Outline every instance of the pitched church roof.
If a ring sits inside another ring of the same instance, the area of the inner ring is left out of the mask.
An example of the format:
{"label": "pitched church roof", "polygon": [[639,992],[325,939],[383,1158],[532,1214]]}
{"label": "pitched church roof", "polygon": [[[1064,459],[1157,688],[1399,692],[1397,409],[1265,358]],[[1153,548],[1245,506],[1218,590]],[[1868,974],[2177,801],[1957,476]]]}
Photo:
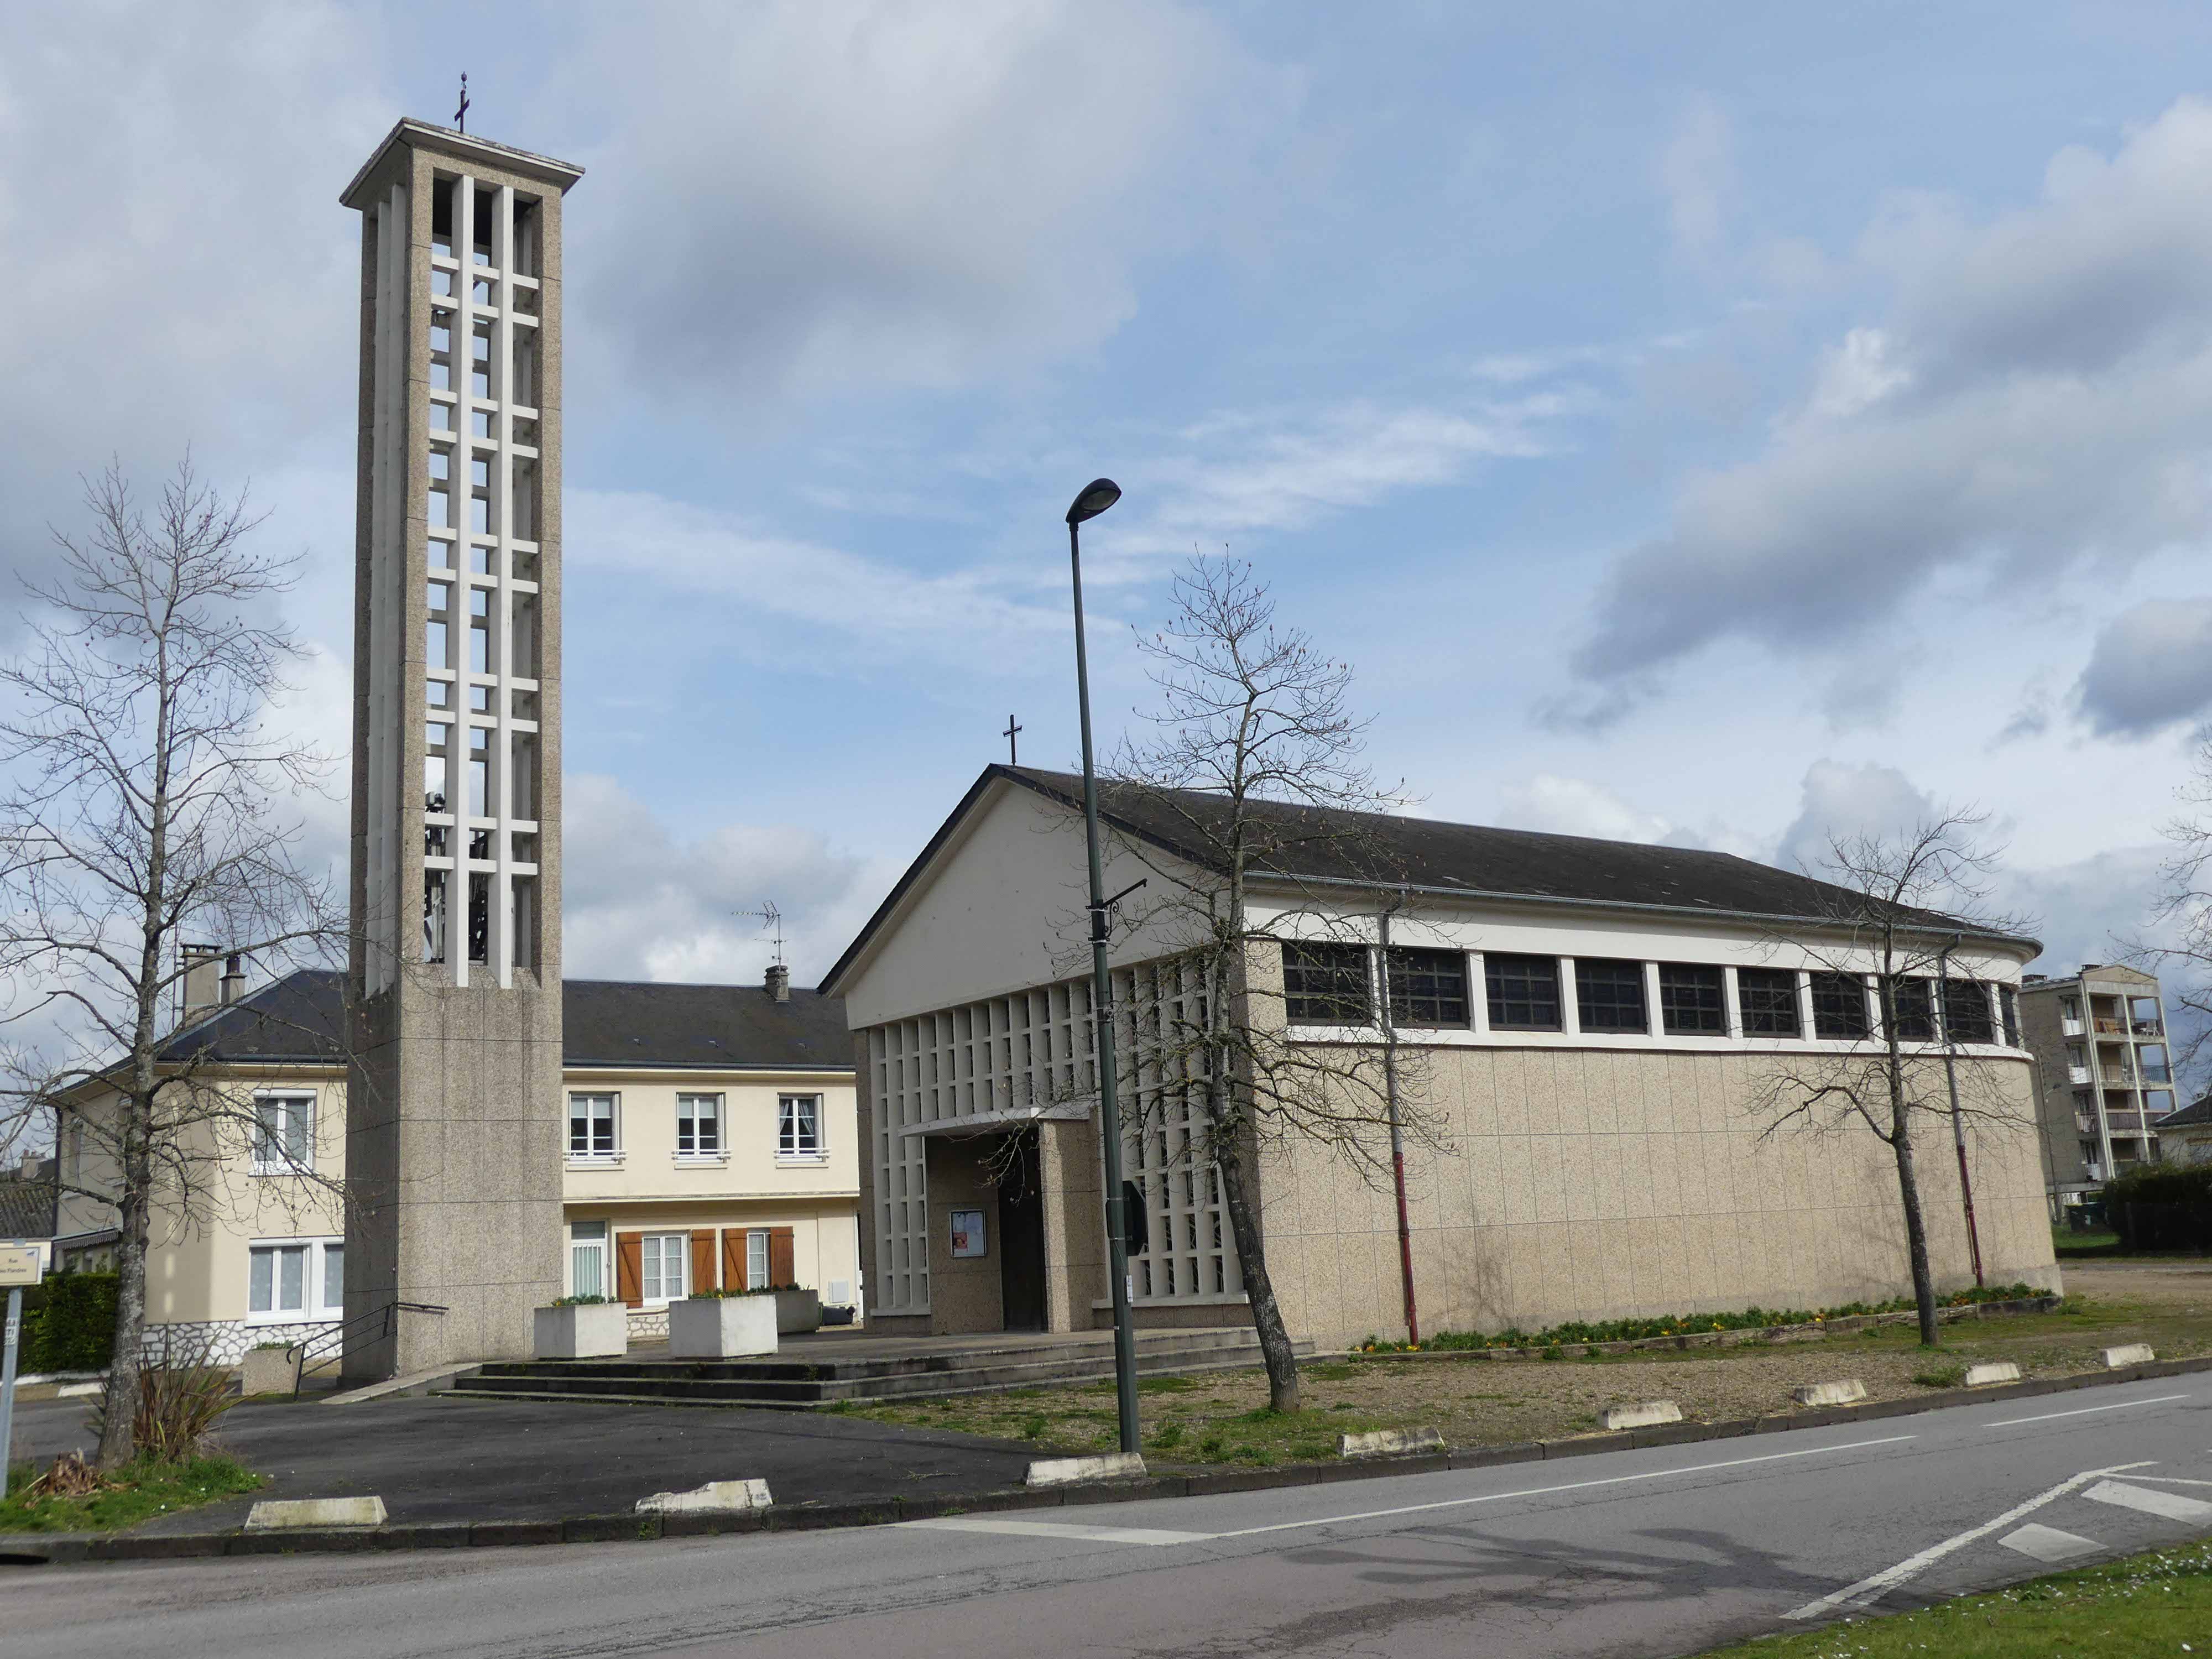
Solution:
{"label": "pitched church roof", "polygon": [[[1860,900],[1836,884],[1724,853],[1255,800],[1247,804],[1248,818],[1266,831],[1255,869],[1293,883],[1411,889],[1425,894],[1781,921],[1832,919]],[[1114,830],[1206,868],[1231,821],[1231,804],[1221,794],[1200,790],[1138,788],[1101,780],[1100,815]],[[988,767],[823,981],[834,988],[967,815],[994,781],[1006,781],[1080,812],[1083,788],[1079,775],[994,763]],[[1923,926],[2038,949],[2038,941],[1967,926],[1932,911],[1904,910],[1901,915]]]}
{"label": "pitched church roof", "polygon": [[[702,985],[567,979],[562,986],[564,1066],[672,1069],[844,1070],[853,1064],[841,998],[793,987],[787,1001],[778,1001],[760,986]],[[344,1060],[344,975],[337,970],[301,969],[180,1030],[160,1051],[163,1061],[179,1062],[195,1057],[239,1064],[340,1064]]]}

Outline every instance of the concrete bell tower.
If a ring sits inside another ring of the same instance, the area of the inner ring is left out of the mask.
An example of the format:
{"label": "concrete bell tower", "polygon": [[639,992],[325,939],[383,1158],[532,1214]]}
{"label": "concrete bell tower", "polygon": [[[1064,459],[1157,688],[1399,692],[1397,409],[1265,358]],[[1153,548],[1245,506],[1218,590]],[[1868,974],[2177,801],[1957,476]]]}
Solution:
{"label": "concrete bell tower", "polygon": [[403,118],[361,169],[341,198],[362,221],[352,819],[347,1166],[350,1191],[343,1298],[349,1319],[402,1302],[445,1308],[444,1315],[402,1310],[349,1328],[343,1370],[356,1379],[410,1374],[456,1360],[527,1355],[531,1309],[560,1294],[563,1149],[560,931],[561,231],[562,199],[581,169],[449,130]]}

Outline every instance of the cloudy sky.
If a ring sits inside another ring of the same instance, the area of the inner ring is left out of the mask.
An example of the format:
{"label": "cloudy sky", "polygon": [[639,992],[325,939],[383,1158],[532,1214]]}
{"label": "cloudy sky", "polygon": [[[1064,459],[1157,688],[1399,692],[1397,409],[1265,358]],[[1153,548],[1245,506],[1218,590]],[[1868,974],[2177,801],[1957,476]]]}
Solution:
{"label": "cloudy sky", "polygon": [[[1837,830],[1893,824],[1935,802],[1980,804],[2003,828],[2014,902],[2039,913],[2058,969],[2139,927],[2194,732],[2212,713],[2212,15],[2196,6],[1344,6],[1020,3],[520,6],[80,3],[0,10],[0,550],[31,574],[76,513],[76,475],[112,456],[150,481],[184,448],[271,512],[264,535],[307,556],[295,618],[317,650],[286,716],[341,749],[348,739],[358,224],[336,197],[397,116],[447,120],[465,68],[476,131],[588,168],[568,202],[568,968],[573,974],[750,978],[768,950],[738,911],[772,898],[789,915],[795,975],[819,975],[1019,717],[1024,760],[1065,764],[1075,752],[1063,531],[1066,499],[1099,472],[1127,492],[1088,537],[1101,723],[1110,734],[1144,695],[1128,631],[1161,619],[1169,571],[1196,549],[1249,557],[1294,620],[1357,665],[1376,763],[1439,817],[1715,847],[1788,863]],[[342,808],[323,802],[316,832],[338,851]]]}

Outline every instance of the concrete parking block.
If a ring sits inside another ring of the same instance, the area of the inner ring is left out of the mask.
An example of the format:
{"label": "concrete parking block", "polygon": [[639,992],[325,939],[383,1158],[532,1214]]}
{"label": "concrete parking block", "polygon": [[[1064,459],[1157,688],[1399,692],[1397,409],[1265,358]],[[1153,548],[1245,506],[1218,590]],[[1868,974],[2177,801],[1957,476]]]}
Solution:
{"label": "concrete parking block", "polygon": [[330,1528],[378,1527],[385,1522],[387,1514],[380,1496],[264,1500],[253,1504],[244,1525],[248,1532],[290,1528]]}
{"label": "concrete parking block", "polygon": [[1804,1385],[1792,1389],[1791,1397],[1798,1405],[1812,1407],[1830,1407],[1853,1404],[1867,1398],[1867,1389],[1863,1381],[1853,1378]]}
{"label": "concrete parking block", "polygon": [[1608,1407],[1600,1413],[1600,1423],[1606,1431],[1615,1431],[1682,1422],[1683,1415],[1678,1404],[1668,1399],[1622,1407]]}
{"label": "concrete parking block", "polygon": [[1140,1453],[1118,1453],[1108,1455],[1038,1460],[1029,1464],[1025,1484],[1033,1486],[1060,1485],[1071,1482],[1143,1478],[1147,1471]]}
{"label": "concrete parking block", "polygon": [[1964,1375],[1964,1385],[1972,1388],[2020,1382],[2021,1376],[2020,1366],[2009,1362],[1991,1362],[1970,1365]]}
{"label": "concrete parking block", "polygon": [[1389,1430],[1340,1435],[1338,1452],[1340,1458],[1361,1458],[1441,1451],[1444,1443],[1440,1431],[1431,1427],[1408,1431]]}
{"label": "concrete parking block", "polygon": [[2136,1343],[2105,1348],[2101,1352],[2103,1363],[2109,1370],[2136,1364],[2154,1363],[2157,1356],[2149,1344]]}

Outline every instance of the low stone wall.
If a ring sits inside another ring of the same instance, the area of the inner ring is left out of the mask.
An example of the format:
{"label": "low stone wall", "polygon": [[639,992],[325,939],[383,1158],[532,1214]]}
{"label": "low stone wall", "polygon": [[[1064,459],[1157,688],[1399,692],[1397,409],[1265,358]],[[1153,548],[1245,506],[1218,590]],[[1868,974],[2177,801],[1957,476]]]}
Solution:
{"label": "low stone wall", "polygon": [[[270,1342],[287,1346],[336,1328],[327,1322],[252,1326],[242,1321],[180,1322],[149,1325],[143,1332],[141,1353],[147,1363],[205,1359],[206,1363],[224,1366],[238,1366],[250,1350]],[[334,1352],[329,1358],[334,1364],[337,1357]]]}
{"label": "low stone wall", "polygon": [[633,1309],[629,1311],[629,1334],[630,1340],[665,1340],[669,1334],[668,1316],[665,1308],[659,1310]]}

